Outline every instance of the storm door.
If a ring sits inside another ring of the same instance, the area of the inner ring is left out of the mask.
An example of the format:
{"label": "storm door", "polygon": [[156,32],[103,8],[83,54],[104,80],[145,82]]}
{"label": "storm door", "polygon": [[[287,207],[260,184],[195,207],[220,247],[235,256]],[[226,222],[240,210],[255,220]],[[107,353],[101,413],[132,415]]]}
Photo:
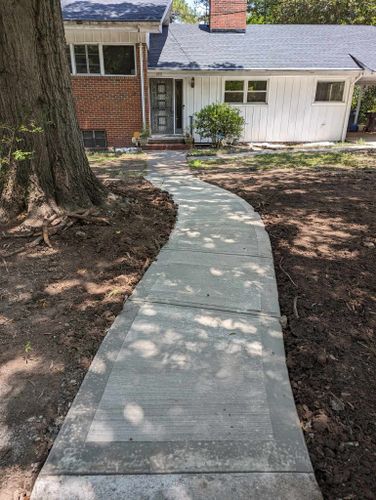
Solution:
{"label": "storm door", "polygon": [[165,135],[174,134],[174,94],[173,89],[174,79],[162,79],[150,78],[151,102],[151,128],[152,134],[159,135]]}

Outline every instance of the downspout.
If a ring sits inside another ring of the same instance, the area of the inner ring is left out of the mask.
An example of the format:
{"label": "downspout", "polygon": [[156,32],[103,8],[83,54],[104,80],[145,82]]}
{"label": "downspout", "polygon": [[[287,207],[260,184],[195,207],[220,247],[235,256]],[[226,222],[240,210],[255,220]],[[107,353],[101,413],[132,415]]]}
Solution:
{"label": "downspout", "polygon": [[359,94],[356,108],[354,120],[354,125],[358,125],[361,108],[361,106],[363,98],[363,87],[360,87],[359,90]]}
{"label": "downspout", "polygon": [[365,72],[366,71],[362,71],[362,73],[350,84],[348,94],[348,109],[345,115],[345,119],[343,128],[341,141],[344,142],[346,138],[347,134],[348,125],[350,117],[352,102],[352,98],[355,86],[358,81],[364,76]]}
{"label": "downspout", "polygon": [[146,129],[146,121],[145,98],[145,93],[144,70],[144,64],[143,49],[143,45],[141,37],[141,32],[140,27],[138,27],[139,35],[139,52],[140,70],[140,74],[141,96],[141,103],[142,121],[142,125],[143,129]]}

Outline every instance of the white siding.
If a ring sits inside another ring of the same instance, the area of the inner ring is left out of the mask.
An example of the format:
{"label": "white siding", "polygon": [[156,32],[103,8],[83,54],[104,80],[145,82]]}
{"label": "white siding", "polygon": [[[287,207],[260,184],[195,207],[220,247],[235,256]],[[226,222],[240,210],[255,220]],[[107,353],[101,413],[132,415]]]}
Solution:
{"label": "white siding", "polygon": [[119,29],[104,29],[85,27],[80,28],[65,26],[65,33],[66,43],[70,44],[85,43],[131,43],[129,44],[138,43],[141,41],[145,43],[147,40],[147,34],[143,33],[139,34],[137,31],[133,32]]}
{"label": "white siding", "polygon": [[[352,95],[353,79],[347,75],[343,77],[318,76],[314,75],[304,76],[296,75],[292,76],[269,76],[264,78],[268,80],[268,104],[252,104],[236,105],[245,119],[245,128],[243,140],[257,142],[267,142],[336,141],[342,140],[342,135],[349,110],[349,102]],[[184,79],[184,115],[185,127],[189,129],[189,117],[209,103],[218,102],[223,102],[225,76],[201,76],[197,73],[194,77],[194,89],[191,84],[192,75]],[[317,80],[332,80],[346,81],[344,103],[331,103],[319,104],[314,102]],[[229,75],[227,79],[252,79],[252,74],[248,77]],[[263,78],[258,74],[256,78]]]}

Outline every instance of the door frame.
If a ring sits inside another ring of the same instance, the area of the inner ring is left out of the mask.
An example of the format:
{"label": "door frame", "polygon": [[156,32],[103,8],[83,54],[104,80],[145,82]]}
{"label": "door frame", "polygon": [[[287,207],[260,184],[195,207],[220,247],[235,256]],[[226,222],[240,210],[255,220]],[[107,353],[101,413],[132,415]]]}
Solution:
{"label": "door frame", "polygon": [[[184,113],[185,109],[184,100],[184,78],[173,76],[164,77],[150,76],[149,79],[149,84],[150,106],[150,114],[149,121],[152,128],[152,119],[151,115],[152,111],[152,99],[151,84],[151,80],[173,80],[173,97],[172,101],[173,117],[173,135],[182,136],[184,135],[184,117],[185,119]],[[182,110],[182,127],[181,132],[176,133],[176,87],[175,80],[182,80],[182,104],[181,102]],[[151,129],[151,135],[165,135],[167,136],[171,134],[155,134]]]}

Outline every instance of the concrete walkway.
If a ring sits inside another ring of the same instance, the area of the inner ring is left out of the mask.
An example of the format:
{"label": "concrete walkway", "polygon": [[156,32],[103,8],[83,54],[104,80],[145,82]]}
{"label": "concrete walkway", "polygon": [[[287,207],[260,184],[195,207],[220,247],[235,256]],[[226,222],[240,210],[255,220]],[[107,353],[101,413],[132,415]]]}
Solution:
{"label": "concrete walkway", "polygon": [[259,499],[314,500],[321,499],[298,420],[286,369],[277,292],[270,242],[260,218],[246,202],[232,194],[198,180],[185,169],[184,155],[178,152],[151,154],[149,180],[171,192],[179,206],[178,222],[169,242],[148,270],[107,335],[84,381],[34,488],[32,500],[108,500],[115,499],[228,500]]}

